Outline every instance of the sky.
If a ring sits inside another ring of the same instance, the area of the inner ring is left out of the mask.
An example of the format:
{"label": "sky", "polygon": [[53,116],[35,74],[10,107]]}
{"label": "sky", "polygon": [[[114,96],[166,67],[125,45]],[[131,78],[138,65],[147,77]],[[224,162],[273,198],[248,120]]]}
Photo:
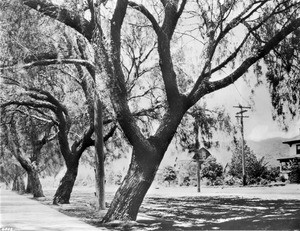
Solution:
{"label": "sky", "polygon": [[299,135],[300,131],[300,120],[299,118],[289,123],[290,127],[288,132],[284,132],[278,123],[272,119],[272,110],[271,99],[267,88],[264,84],[254,89],[255,93],[253,97],[253,101],[250,100],[252,87],[251,87],[241,78],[233,84],[226,88],[214,93],[208,97],[208,101],[217,106],[224,105],[227,111],[231,116],[232,121],[237,124],[238,122],[235,116],[239,109],[232,107],[240,104],[243,106],[251,106],[251,110],[244,114],[250,117],[244,119],[245,133],[245,139],[257,141],[269,138],[278,137],[286,138],[290,138]]}

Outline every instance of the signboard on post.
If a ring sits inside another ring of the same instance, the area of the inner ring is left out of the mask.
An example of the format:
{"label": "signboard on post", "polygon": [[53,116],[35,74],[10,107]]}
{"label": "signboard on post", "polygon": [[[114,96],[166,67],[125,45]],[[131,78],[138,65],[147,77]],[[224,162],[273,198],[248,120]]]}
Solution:
{"label": "signboard on post", "polygon": [[194,159],[197,163],[197,192],[198,192],[202,191],[200,189],[201,168],[201,164],[203,164],[206,159],[210,156],[211,156],[211,153],[206,149],[202,147],[202,148],[191,151],[195,153],[193,157],[193,161]]}

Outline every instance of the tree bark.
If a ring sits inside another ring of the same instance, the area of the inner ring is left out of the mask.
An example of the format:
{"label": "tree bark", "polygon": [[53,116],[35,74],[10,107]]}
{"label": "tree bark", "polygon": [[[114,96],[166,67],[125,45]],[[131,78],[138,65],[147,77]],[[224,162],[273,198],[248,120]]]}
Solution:
{"label": "tree bark", "polygon": [[[141,205],[144,198],[154,179],[159,166],[169,145],[184,114],[187,109],[185,106],[185,98],[183,97],[177,101],[177,107],[173,109],[169,108],[167,112],[164,116],[160,125],[155,134],[147,139],[142,139],[134,142],[131,162],[127,174],[115,195],[113,200],[107,213],[101,222],[109,222],[115,220],[136,220],[139,208]],[[128,129],[126,135],[136,138],[136,136],[129,133],[136,131],[133,129]],[[127,127],[126,121],[122,121],[125,123],[124,128],[125,131]]]}
{"label": "tree bark", "polygon": [[[24,189],[25,192],[28,193],[32,193],[34,197],[44,197],[44,193],[43,192],[41,183],[39,179],[38,171],[33,164],[28,161],[20,156],[19,157],[19,163],[21,160],[21,166],[26,170],[28,177],[27,181],[27,185],[26,190]],[[25,186],[23,187],[25,188]]]}
{"label": "tree bark", "polygon": [[138,151],[134,148],[130,166],[126,176],[117,192],[113,200],[107,213],[101,222],[107,222],[115,220],[136,220],[139,208],[145,196],[155,177],[157,170],[162,158],[155,158],[160,155],[156,155],[152,153],[145,154],[142,150]]}
{"label": "tree bark", "polygon": [[95,141],[95,183],[96,187],[97,205],[99,210],[103,210],[106,208],[105,203],[105,178],[104,159],[105,161],[103,146],[103,129],[102,104],[95,90],[95,94],[94,98],[95,102],[94,101],[95,107],[94,105],[95,110],[94,115],[94,123],[95,129],[94,127]]}
{"label": "tree bark", "polygon": [[28,172],[27,174],[27,183],[25,193],[33,193],[32,184],[33,180],[30,174]]}
{"label": "tree bark", "polygon": [[41,183],[39,179],[38,171],[35,166],[22,156],[19,154],[15,156],[21,165],[26,171],[28,176],[28,182],[27,187],[25,192],[25,185],[23,181],[24,187],[24,192],[28,193],[32,193],[34,197],[44,197],[44,196]]}
{"label": "tree bark", "polygon": [[[34,197],[44,197],[44,193],[43,192],[41,183],[39,179],[38,171],[37,171],[33,165],[28,162],[24,162],[22,166],[26,170],[28,178],[27,177],[27,182],[26,191],[24,188],[25,193],[32,193]],[[24,163],[27,163],[25,167]]]}
{"label": "tree bark", "polygon": [[79,165],[78,161],[76,165],[76,163],[72,165],[67,166],[67,170],[64,176],[60,182],[60,184],[54,196],[53,203],[54,204],[69,204],[70,197],[72,192],[73,188],[78,172],[78,163]]}
{"label": "tree bark", "polygon": [[31,185],[32,193],[35,198],[38,197],[44,197],[44,193],[43,192],[41,183],[39,179],[38,172],[35,170],[33,170],[28,173],[28,179],[30,179],[31,183]]}
{"label": "tree bark", "polygon": [[14,179],[13,184],[12,191],[16,191],[20,194],[23,194],[25,191],[25,186],[24,181],[21,175],[16,175]]}

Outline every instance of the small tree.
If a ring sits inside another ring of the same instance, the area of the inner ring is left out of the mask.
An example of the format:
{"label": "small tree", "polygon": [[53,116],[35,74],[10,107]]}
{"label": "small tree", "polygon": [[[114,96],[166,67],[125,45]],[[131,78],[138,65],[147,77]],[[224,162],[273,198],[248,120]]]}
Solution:
{"label": "small tree", "polygon": [[196,162],[190,161],[189,162],[185,162],[180,164],[178,167],[178,178],[182,179],[180,181],[179,179],[180,186],[187,186],[191,185],[196,186],[197,184],[197,166]]}
{"label": "small tree", "polygon": [[163,171],[163,180],[168,182],[169,183],[169,187],[171,182],[176,180],[177,179],[177,175],[173,167],[171,166],[166,166]]}
{"label": "small tree", "polygon": [[202,177],[206,177],[210,182],[213,186],[214,184],[215,186],[217,179],[223,176],[223,168],[221,164],[217,162],[216,158],[211,156],[204,162],[202,169]]}
{"label": "small tree", "polygon": [[[259,160],[258,160],[254,153],[250,150],[249,146],[245,145],[244,151],[245,157],[245,167],[247,178],[248,183],[252,183],[262,177],[263,175],[266,171],[266,165],[264,162],[264,157]],[[230,166],[229,173],[231,175],[234,177],[242,178],[242,151],[241,146],[237,145],[233,153]]]}

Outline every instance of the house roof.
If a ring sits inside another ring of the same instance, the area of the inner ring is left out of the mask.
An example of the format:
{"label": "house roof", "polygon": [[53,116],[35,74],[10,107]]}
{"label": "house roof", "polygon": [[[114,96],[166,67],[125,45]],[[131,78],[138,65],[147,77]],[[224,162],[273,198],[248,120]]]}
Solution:
{"label": "house roof", "polygon": [[288,144],[291,146],[291,145],[296,143],[300,143],[300,135],[297,136],[289,140],[283,142],[281,143]]}
{"label": "house roof", "polygon": [[296,156],[283,157],[276,159],[280,161],[283,160],[281,161],[286,160],[295,159],[299,159],[300,161],[300,156],[298,155]]}

